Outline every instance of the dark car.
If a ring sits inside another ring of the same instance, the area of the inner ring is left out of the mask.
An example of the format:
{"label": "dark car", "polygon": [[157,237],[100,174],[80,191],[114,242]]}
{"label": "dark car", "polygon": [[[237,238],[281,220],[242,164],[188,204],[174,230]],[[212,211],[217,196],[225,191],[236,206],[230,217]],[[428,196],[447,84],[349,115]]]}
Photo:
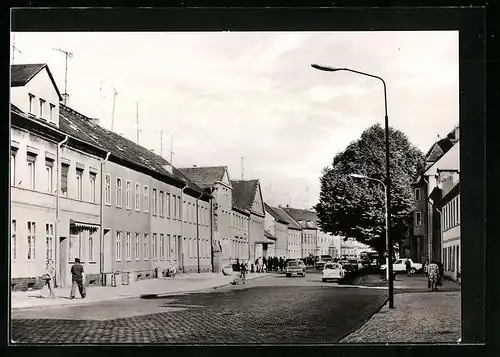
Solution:
{"label": "dark car", "polygon": [[347,273],[352,273],[353,271],[353,269],[351,263],[347,260],[339,260],[338,263],[340,263],[342,266],[343,270]]}

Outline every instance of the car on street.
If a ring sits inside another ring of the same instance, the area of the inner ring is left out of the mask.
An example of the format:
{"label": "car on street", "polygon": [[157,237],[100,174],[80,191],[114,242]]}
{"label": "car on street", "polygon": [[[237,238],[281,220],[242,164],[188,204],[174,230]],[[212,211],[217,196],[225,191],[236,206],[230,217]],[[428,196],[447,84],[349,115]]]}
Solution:
{"label": "car on street", "polygon": [[342,265],[343,271],[344,269],[345,274],[349,274],[353,272],[351,263],[347,260],[346,259],[342,259],[337,262]]}
{"label": "car on street", "polygon": [[[423,267],[421,263],[416,263],[411,260],[411,258],[401,258],[396,260],[393,264],[393,271],[396,272],[406,272],[406,260],[409,260],[411,264],[411,271],[410,269],[411,274],[421,271]],[[382,266],[381,264],[380,270],[385,271],[387,268],[387,264],[383,264]]]}
{"label": "car on street", "polygon": [[321,259],[316,261],[315,266],[316,270],[322,270],[327,262],[328,261],[322,260]]}
{"label": "car on street", "polygon": [[343,268],[342,264],[338,263],[335,263],[330,262],[326,263],[324,268],[322,272],[322,282],[325,282],[329,280],[333,280],[338,281],[342,280],[345,276],[345,271]]}
{"label": "car on street", "polygon": [[300,260],[293,260],[288,262],[287,267],[286,265],[285,273],[287,277],[292,277],[290,276],[295,275],[305,277],[306,275],[306,267],[304,263]]}

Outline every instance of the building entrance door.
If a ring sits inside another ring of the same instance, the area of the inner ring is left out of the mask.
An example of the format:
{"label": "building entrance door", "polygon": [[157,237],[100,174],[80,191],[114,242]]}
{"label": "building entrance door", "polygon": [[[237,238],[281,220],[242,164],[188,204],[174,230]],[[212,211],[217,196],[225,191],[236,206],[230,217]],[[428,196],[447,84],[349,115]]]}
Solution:
{"label": "building entrance door", "polygon": [[60,287],[67,287],[67,275],[69,274],[68,269],[68,264],[69,254],[68,250],[69,248],[68,241],[67,237],[59,237],[59,269],[57,281],[57,285]]}

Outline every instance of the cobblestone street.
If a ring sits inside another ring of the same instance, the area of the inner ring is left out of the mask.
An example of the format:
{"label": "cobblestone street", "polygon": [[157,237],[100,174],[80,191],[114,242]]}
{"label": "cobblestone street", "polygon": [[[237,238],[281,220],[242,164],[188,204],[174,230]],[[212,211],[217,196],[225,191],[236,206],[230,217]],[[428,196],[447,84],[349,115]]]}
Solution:
{"label": "cobblestone street", "polygon": [[225,287],[221,289],[149,300],[135,299],[71,307],[48,308],[30,311],[16,311],[12,317],[12,337],[18,343],[196,343],[335,343],[362,326],[386,301],[386,291],[376,289],[338,288],[333,284],[322,284],[319,273],[311,273],[305,278],[286,278],[281,275],[250,281],[243,285]]}

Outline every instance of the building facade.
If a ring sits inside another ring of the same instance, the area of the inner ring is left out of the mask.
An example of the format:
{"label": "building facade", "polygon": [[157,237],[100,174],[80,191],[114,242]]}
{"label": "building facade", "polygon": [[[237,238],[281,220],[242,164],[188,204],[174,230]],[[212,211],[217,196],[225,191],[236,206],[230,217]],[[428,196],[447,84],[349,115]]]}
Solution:
{"label": "building facade", "polygon": [[71,282],[70,269],[76,257],[80,258],[86,272],[88,284],[99,284],[102,270],[99,247],[100,227],[100,188],[98,184],[101,178],[100,163],[105,154],[104,150],[90,146],[77,137],[69,136],[59,126],[59,103],[62,99],[48,67],[42,64],[28,65],[12,65],[11,70],[11,147],[10,166],[11,192],[11,276],[12,290],[38,289],[43,283],[40,278],[45,271],[47,260],[53,260],[55,269],[54,279],[56,286],[69,286]]}
{"label": "building facade", "polygon": [[282,220],[287,223],[287,248],[286,255],[287,259],[298,259],[302,257],[302,227],[290,216],[280,207],[272,207],[273,211],[274,212],[279,215]]}
{"label": "building facade", "polygon": [[319,253],[318,238],[318,234],[317,217],[315,212],[308,210],[294,208],[288,207],[281,207],[287,214],[301,226],[301,257],[304,258],[311,256],[317,256]]}
{"label": "building facade", "polygon": [[289,258],[289,252],[291,247],[288,237],[288,223],[276,212],[274,208],[266,204],[265,205],[265,229],[275,240],[274,246],[271,245],[272,251],[268,252],[270,256],[274,256],[286,258]]}

